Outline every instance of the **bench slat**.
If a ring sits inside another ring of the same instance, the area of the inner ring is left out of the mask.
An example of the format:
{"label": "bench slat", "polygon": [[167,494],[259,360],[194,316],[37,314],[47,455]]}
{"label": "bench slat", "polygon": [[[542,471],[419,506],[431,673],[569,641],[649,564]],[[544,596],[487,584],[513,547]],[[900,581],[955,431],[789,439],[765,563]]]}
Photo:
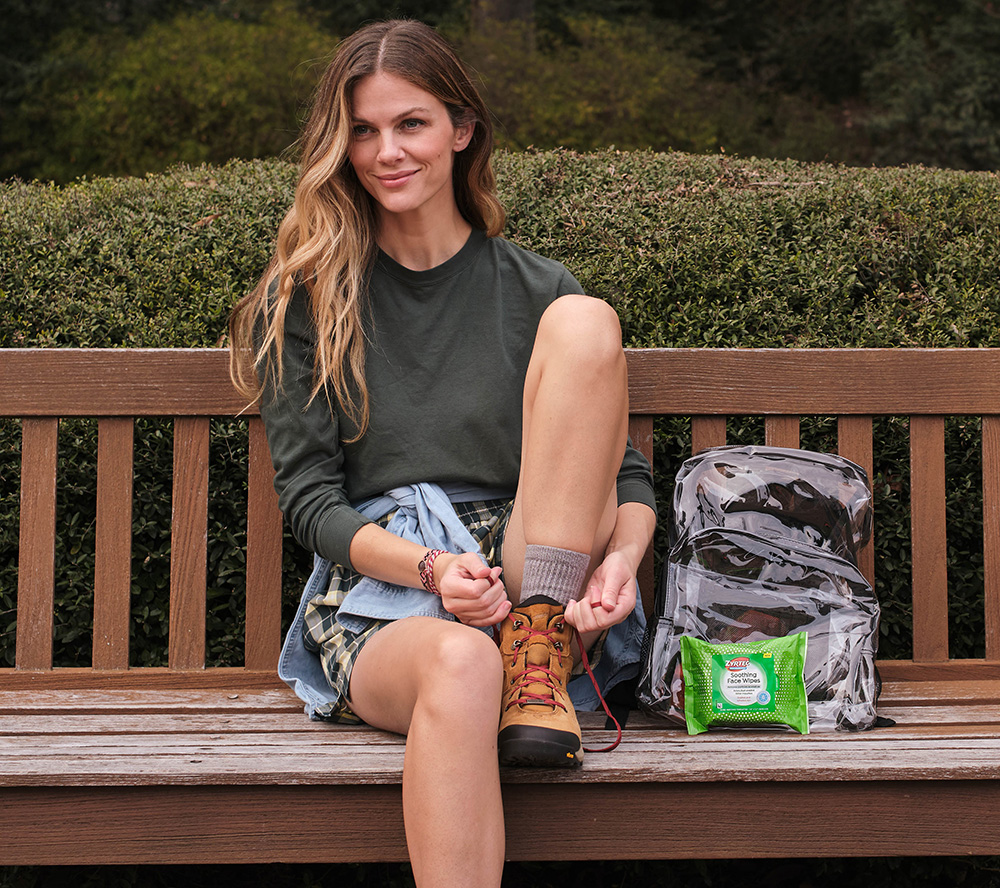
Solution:
{"label": "bench slat", "polygon": [[5,381],[0,393],[0,416],[152,416],[257,414],[256,406],[248,408],[245,399],[237,394],[228,379],[229,349],[12,349],[0,351],[0,377]]}
{"label": "bench slat", "polygon": [[56,483],[58,448],[58,418],[35,418],[22,420],[22,447],[17,614],[15,645],[15,663],[19,669],[48,669],[52,666],[54,614],[56,497]]}
{"label": "bench slat", "polygon": [[768,446],[792,448],[798,448],[800,440],[800,421],[798,416],[766,416],[765,421],[765,442]]}
{"label": "bench slat", "polygon": [[1000,401],[1000,349],[636,349],[628,351],[631,409],[642,413],[680,415],[883,415],[980,415],[993,412]]}
{"label": "bench slat", "polygon": [[692,453],[696,454],[707,448],[726,446],[726,416],[692,416]]}
{"label": "bench slat", "polygon": [[[873,420],[871,416],[839,416],[838,421],[838,454],[862,467],[867,474],[870,484],[874,485],[873,430]],[[863,575],[874,588],[875,584],[874,557],[874,527],[872,536],[859,553],[858,565]]]}
{"label": "bench slat", "polygon": [[207,584],[207,520],[208,498],[209,424],[207,418],[178,417],[174,425],[174,444],[168,663],[172,669],[203,669],[205,664],[205,627]]}
{"label": "bench slat", "polygon": [[990,659],[1000,659],[1000,416],[984,416],[982,420],[984,557],[985,614],[985,633],[986,657]]}
{"label": "bench slat", "polygon": [[129,660],[129,637],[131,598],[131,561],[134,425],[132,418],[104,418],[98,422],[97,509],[93,643],[93,666],[99,669],[127,669]]}
{"label": "bench slat", "polygon": [[250,670],[273,670],[277,662],[280,646],[282,538],[282,518],[273,484],[273,471],[263,423],[259,417],[252,417],[249,423],[249,467],[248,490],[245,665]]}
{"label": "bench slat", "polygon": [[[631,409],[639,413],[684,415],[843,415],[988,414],[1000,400],[1000,349],[628,349]],[[6,382],[0,393],[0,416],[226,415],[256,414],[228,384],[228,351],[224,349],[119,349],[95,351],[84,349],[0,349],[0,375]]]}
{"label": "bench slat", "polygon": [[[507,784],[504,789],[508,857],[523,860],[613,860],[753,857],[817,857],[994,854],[999,836],[987,813],[1000,807],[1000,786],[990,781],[834,782],[826,783],[672,783],[637,785]],[[38,864],[40,848],[47,864],[221,864],[384,861],[406,861],[407,855],[399,786],[189,787],[30,789],[6,791],[0,814],[0,864]],[[569,831],[561,818],[524,817],[524,811],[546,810],[599,811],[601,816],[583,816]],[[764,812],[749,830],[734,830],[733,812]],[[331,824],[350,823],[331,839]],[[302,811],[322,811],[323,817],[303,818]],[[850,812],[850,816],[831,816],[829,812]]]}
{"label": "bench slat", "polygon": [[948,659],[947,543],[946,538],[944,416],[912,416],[910,422],[911,528],[913,611],[913,657],[915,661],[938,661]]}

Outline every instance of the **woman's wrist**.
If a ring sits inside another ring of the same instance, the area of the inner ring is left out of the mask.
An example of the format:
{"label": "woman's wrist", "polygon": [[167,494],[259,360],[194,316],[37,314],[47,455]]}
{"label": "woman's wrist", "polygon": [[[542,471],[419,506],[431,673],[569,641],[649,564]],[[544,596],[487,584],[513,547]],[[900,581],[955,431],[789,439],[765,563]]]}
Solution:
{"label": "woman's wrist", "polygon": [[448,554],[445,550],[435,549],[429,549],[425,553],[418,564],[418,574],[421,582],[425,590],[439,596],[441,594],[436,582],[434,567],[437,560],[440,556]]}
{"label": "woman's wrist", "polygon": [[439,584],[449,564],[457,556],[445,550],[431,549],[425,552],[418,565],[418,573],[423,587],[428,591],[436,595],[441,596]]}
{"label": "woman's wrist", "polygon": [[439,558],[435,560],[433,567],[433,572],[435,585],[440,589],[440,584],[444,577],[451,563],[459,557],[455,554],[450,552],[444,552]]}

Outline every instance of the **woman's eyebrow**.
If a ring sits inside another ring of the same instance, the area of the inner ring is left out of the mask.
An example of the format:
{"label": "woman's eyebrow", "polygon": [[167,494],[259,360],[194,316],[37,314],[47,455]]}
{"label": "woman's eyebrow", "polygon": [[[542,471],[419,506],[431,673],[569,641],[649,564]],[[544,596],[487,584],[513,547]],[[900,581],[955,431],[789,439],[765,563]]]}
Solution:
{"label": "woman's eyebrow", "polygon": [[[415,115],[426,115],[431,113],[430,109],[420,106],[415,106],[397,115],[393,118],[393,122],[397,122]],[[371,122],[355,115],[351,121],[356,124],[368,124]]]}

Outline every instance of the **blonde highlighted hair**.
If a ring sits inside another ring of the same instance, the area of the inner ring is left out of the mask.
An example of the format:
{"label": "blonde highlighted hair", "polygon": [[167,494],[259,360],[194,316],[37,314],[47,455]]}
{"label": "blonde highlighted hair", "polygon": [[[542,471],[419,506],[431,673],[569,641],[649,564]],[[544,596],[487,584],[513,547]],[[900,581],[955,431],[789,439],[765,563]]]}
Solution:
{"label": "blonde highlighted hair", "polygon": [[238,391],[254,402],[266,387],[279,393],[282,383],[282,353],[286,313],[296,286],[306,287],[310,317],[317,335],[311,398],[323,391],[331,405],[339,404],[358,430],[355,440],[368,428],[369,397],[364,375],[365,339],[362,323],[368,276],[376,254],[376,216],[373,201],[358,180],[349,161],[352,133],[352,100],[354,87],[361,79],[378,72],[391,73],[431,93],[445,105],[454,126],[473,124],[473,134],[467,147],[454,156],[453,183],[457,206],[468,223],[494,237],[502,230],[506,215],[496,195],[492,165],[493,131],[490,115],[467,71],[446,41],[430,27],[417,21],[399,20],[368,24],[340,44],[319,85],[301,140],[301,169],[293,205],[279,227],[275,254],[256,288],[235,306],[230,319],[230,373]]}

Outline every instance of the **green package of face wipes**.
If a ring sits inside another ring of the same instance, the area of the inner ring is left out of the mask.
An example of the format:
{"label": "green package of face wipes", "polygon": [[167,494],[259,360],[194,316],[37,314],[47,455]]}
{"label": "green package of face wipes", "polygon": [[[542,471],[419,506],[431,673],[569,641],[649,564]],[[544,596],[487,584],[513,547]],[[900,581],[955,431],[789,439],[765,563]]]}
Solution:
{"label": "green package of face wipes", "polygon": [[681,636],[680,643],[684,688],[684,710],[689,735],[699,734],[713,727],[746,727],[787,726],[803,734],[808,733],[807,699],[803,677],[808,634],[801,632],[789,636],[748,643],[713,644],[688,636]]}

